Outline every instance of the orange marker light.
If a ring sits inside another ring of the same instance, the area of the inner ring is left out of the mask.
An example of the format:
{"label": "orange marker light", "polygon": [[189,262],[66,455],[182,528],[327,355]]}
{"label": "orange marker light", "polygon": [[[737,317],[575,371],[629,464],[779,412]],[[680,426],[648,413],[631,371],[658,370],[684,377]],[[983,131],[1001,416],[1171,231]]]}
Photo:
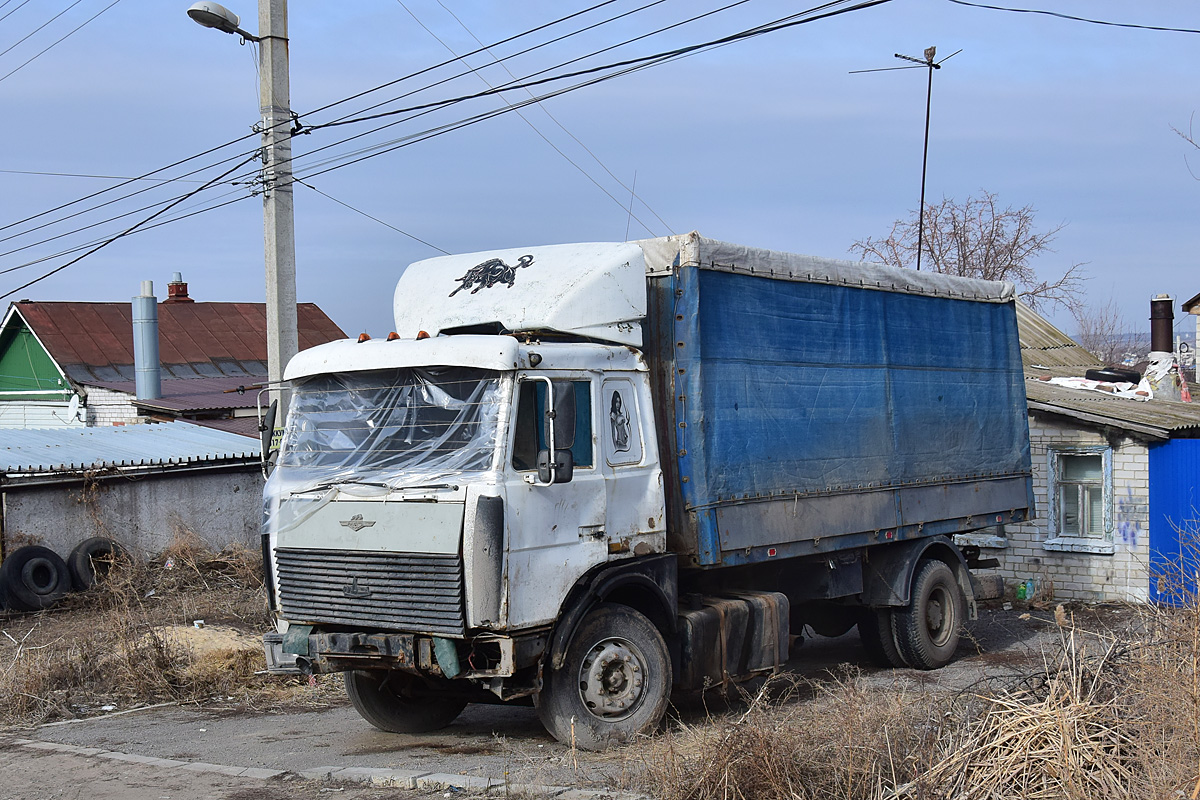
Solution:
{"label": "orange marker light", "polygon": [[370,340],[371,338],[369,334],[363,331],[358,338],[358,343],[362,343]]}

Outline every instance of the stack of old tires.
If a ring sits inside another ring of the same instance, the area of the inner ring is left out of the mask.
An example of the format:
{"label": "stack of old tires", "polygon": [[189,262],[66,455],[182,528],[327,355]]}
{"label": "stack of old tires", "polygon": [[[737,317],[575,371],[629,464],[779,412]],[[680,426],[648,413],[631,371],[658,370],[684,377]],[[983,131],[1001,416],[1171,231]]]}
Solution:
{"label": "stack of old tires", "polygon": [[48,548],[36,545],[20,547],[8,554],[0,564],[0,608],[18,611],[36,611],[48,608],[72,591],[87,589],[104,579],[113,563],[123,556],[123,551],[117,543],[105,537],[92,537],[78,544],[65,560]]}

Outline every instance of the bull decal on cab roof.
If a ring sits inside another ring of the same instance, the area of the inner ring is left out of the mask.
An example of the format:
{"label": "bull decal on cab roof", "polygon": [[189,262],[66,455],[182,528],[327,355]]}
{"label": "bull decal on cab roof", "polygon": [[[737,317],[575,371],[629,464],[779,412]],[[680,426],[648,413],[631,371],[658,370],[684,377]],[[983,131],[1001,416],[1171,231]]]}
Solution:
{"label": "bull decal on cab roof", "polygon": [[448,295],[452,297],[460,291],[470,288],[474,285],[471,294],[477,293],[480,289],[489,288],[499,283],[505,284],[510,288],[514,285],[516,276],[516,269],[530,266],[535,259],[532,255],[527,254],[520,257],[515,265],[509,266],[503,260],[495,258],[486,261],[471,268],[467,273],[457,279],[462,284]]}

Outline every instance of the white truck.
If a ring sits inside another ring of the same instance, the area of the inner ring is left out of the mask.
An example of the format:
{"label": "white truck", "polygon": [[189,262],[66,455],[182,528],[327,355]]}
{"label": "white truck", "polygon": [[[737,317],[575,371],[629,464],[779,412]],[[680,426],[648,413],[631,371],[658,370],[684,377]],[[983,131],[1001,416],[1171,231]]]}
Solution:
{"label": "white truck", "polygon": [[629,243],[556,245],[430,259],[410,265],[397,282],[393,334],[329,343],[297,354],[285,369],[292,402],[265,495],[264,553],[277,629],[264,639],[272,671],[344,672],[349,698],[365,720],[389,732],[421,732],[448,725],[469,702],[530,703],[555,738],[601,749],[656,727],[673,691],[703,690],[779,669],[802,630],[839,636],[857,624],[869,657],[878,663],[933,669],[952,659],[961,626],[975,611],[971,573],[979,553],[954,546],[953,534],[1026,519],[1033,510],[1027,418],[1011,285],[747,248],[692,234]]}

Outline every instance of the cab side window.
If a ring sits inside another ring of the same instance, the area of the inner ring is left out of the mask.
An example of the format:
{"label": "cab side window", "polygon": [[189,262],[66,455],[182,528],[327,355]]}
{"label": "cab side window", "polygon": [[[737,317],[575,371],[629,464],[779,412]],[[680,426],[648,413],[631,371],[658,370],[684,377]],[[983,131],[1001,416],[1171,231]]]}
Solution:
{"label": "cab side window", "polygon": [[[524,471],[536,469],[537,452],[548,447],[545,423],[546,399],[546,384],[542,381],[522,381],[520,385],[517,405],[513,446],[512,465],[515,470]],[[575,401],[575,416],[574,439],[569,448],[560,447],[571,451],[575,469],[594,467],[592,424],[591,383],[585,380],[573,381],[554,381],[557,393],[560,386],[570,390]]]}

